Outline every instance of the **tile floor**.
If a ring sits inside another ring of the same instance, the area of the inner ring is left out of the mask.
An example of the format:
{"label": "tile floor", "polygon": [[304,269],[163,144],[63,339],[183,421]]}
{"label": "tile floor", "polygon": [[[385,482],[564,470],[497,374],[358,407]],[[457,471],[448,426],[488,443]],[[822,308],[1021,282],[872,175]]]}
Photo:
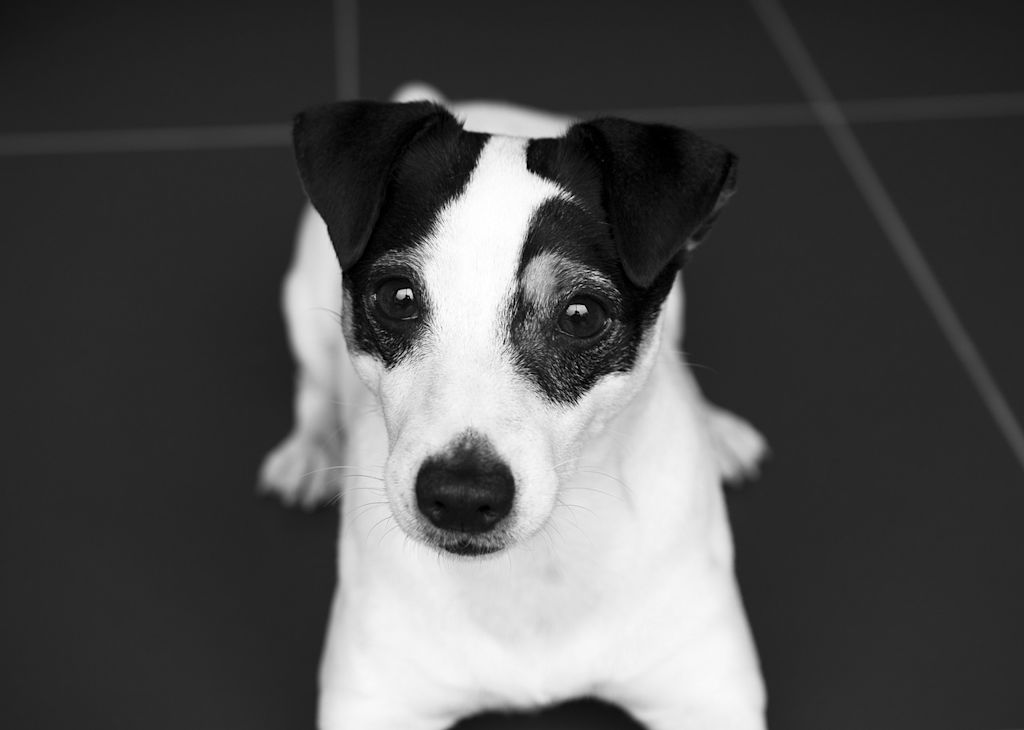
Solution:
{"label": "tile floor", "polygon": [[[730,497],[741,581],[763,659],[773,728],[1004,730],[1024,726],[1024,462],[1024,300],[1017,267],[1024,264],[1017,223],[1024,158],[1024,7],[1012,0],[936,1],[695,0],[691,2],[521,2],[499,8],[467,0],[437,2],[325,0],[137,4],[93,1],[56,4],[7,3],[0,12],[0,210],[6,263],[0,271],[7,393],[0,515],[0,638],[7,685],[0,695],[0,726],[14,728],[312,728],[315,668],[332,584],[334,514],[295,514],[252,496],[256,464],[289,426],[290,365],[275,299],[301,197],[288,150],[287,123],[293,111],[339,94],[383,97],[409,77],[430,80],[455,97],[492,96],[563,110],[602,110],[690,125],[736,150],[742,159],[741,192],[689,269],[689,354],[709,395],[760,425],[775,450],[760,482]],[[460,730],[637,727],[613,708],[582,701],[531,717],[481,717],[459,724]]]}

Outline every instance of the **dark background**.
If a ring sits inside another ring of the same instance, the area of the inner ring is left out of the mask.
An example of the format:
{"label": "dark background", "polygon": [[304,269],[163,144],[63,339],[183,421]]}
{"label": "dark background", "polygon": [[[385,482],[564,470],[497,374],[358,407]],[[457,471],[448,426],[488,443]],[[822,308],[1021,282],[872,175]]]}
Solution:
{"label": "dark background", "polygon": [[[772,0],[459,2],[282,0],[109,3],[89,2],[5,3],[0,11],[0,211],[4,440],[0,492],[0,726],[7,728],[303,728],[313,726],[316,667],[333,580],[336,515],[293,513],[254,495],[256,466],[290,426],[291,367],[276,298],[302,199],[288,148],[287,122],[302,107],[341,96],[385,97],[405,79],[427,79],[455,98],[487,95],[564,111],[601,110],[688,125],[733,148],[742,158],[740,192],[689,269],[689,354],[710,397],[756,422],[775,452],[760,482],[730,497],[740,576],[770,693],[770,724],[780,730],[1024,727],[1024,446],[1013,414],[1024,415],[1024,299],[1020,218],[1024,153],[1024,15],[1020,1],[782,0],[782,21]],[[535,717],[476,720],[468,728],[632,728],[611,708],[584,702]],[[836,107],[815,79],[815,67],[840,103]],[[907,232],[927,264],[906,253]]]}

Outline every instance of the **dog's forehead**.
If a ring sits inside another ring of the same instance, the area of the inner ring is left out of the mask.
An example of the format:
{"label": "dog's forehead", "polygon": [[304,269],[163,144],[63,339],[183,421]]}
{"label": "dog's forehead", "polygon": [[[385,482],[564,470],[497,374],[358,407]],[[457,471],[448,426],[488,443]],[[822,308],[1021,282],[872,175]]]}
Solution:
{"label": "dog's forehead", "polygon": [[486,142],[465,188],[440,211],[423,250],[424,280],[432,290],[432,299],[460,303],[460,310],[478,304],[481,309],[509,298],[515,289],[525,243],[538,210],[552,199],[568,199],[568,193],[557,184],[530,171],[527,166],[526,151],[528,139],[494,136]]}
{"label": "dog's forehead", "polygon": [[531,172],[526,165],[526,140],[512,137],[494,136],[484,146],[468,182],[463,191],[440,211],[429,244],[431,256],[439,266],[444,265],[449,271],[459,267],[483,274],[482,268],[490,271],[515,272],[523,244],[536,211],[548,200],[568,195],[560,186]]}

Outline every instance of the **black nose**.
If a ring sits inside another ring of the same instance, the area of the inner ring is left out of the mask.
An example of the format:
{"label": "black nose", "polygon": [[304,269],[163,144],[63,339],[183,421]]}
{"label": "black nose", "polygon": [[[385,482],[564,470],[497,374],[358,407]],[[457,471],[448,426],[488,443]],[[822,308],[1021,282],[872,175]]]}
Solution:
{"label": "black nose", "polygon": [[427,459],[420,468],[416,481],[417,504],[421,512],[438,528],[469,533],[482,533],[490,530],[510,512],[514,499],[514,479],[508,466],[497,456],[482,437],[464,437],[448,453]]}

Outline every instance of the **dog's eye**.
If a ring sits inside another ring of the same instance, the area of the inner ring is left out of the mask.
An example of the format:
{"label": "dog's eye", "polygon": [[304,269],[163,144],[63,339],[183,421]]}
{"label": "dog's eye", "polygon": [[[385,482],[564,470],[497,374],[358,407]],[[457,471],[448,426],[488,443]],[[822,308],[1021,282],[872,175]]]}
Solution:
{"label": "dog's eye", "polygon": [[606,327],[608,320],[605,309],[596,299],[586,296],[577,296],[567,304],[558,321],[558,327],[563,333],[579,339],[589,339],[601,333]]}
{"label": "dog's eye", "polygon": [[377,309],[385,318],[405,322],[418,319],[420,313],[417,293],[411,282],[404,278],[393,278],[385,281],[378,286],[374,298]]}

